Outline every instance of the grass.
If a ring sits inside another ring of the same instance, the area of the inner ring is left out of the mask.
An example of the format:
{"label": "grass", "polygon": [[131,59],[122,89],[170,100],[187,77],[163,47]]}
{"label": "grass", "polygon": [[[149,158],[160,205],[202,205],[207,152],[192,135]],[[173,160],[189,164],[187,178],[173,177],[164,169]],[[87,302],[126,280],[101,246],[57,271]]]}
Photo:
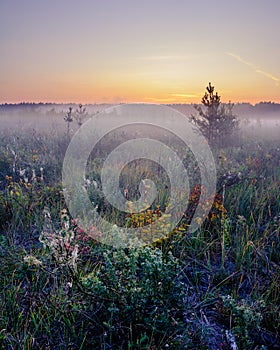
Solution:
{"label": "grass", "polygon": [[[118,249],[98,242],[99,232],[94,226],[89,233],[66,210],[60,177],[63,159],[68,140],[67,136],[34,133],[31,141],[27,133],[13,134],[4,133],[0,143],[0,286],[0,347],[4,349],[213,349],[233,349],[236,344],[239,349],[278,349],[280,342],[280,196],[279,183],[280,165],[279,142],[264,141],[258,144],[253,141],[244,141],[242,145],[216,150],[219,183],[217,195],[209,215],[199,230],[189,234],[187,228],[199,199],[199,188],[192,184],[188,208],[179,225],[166,239],[161,239],[149,246]],[[123,171],[120,182],[122,190],[129,189],[130,200],[138,199],[139,194],[135,189],[142,178],[153,178],[159,191],[155,202],[146,213],[126,215],[108,206],[100,188],[100,176],[104,155],[97,151],[88,162],[87,176],[91,181],[87,192],[103,217],[124,227],[140,227],[164,214],[170,184],[166,175],[155,163],[145,161],[131,164]],[[236,183],[227,186],[225,174],[243,174]],[[114,142],[118,145],[124,136],[114,135]],[[194,162],[186,153],[187,163]],[[20,175],[19,171],[24,169],[26,174]]]}

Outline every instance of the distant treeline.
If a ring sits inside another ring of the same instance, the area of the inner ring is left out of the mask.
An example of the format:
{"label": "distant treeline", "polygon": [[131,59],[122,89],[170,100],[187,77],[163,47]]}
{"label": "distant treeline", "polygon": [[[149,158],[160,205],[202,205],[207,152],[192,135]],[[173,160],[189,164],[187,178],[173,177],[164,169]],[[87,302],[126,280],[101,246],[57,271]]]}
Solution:
{"label": "distant treeline", "polygon": [[[4,103],[0,104],[0,113],[18,113],[23,112],[33,114],[60,114],[65,112],[70,106],[76,109],[80,105],[77,103],[45,103],[41,102],[37,103],[33,102],[22,102],[20,103]],[[234,114],[242,116],[248,116],[263,117],[267,114],[271,114],[272,113],[280,117],[280,103],[270,102],[260,102],[254,105],[247,103],[238,103],[234,104]],[[194,104],[171,104],[167,105],[176,109],[187,115],[195,113]],[[89,113],[94,112],[100,111],[108,107],[113,106],[113,104],[98,104],[95,103],[91,104],[86,104],[84,105]]]}
{"label": "distant treeline", "polygon": [[[46,115],[50,114],[54,115],[55,114],[63,114],[67,111],[69,107],[76,109],[79,107],[79,103],[45,103],[41,102],[37,103],[31,102],[22,102],[18,103],[4,103],[0,104],[0,113],[14,113],[18,114],[20,113],[37,114],[35,115],[42,114]],[[86,104],[82,106],[84,106],[89,113],[98,111],[110,106],[109,104]]]}

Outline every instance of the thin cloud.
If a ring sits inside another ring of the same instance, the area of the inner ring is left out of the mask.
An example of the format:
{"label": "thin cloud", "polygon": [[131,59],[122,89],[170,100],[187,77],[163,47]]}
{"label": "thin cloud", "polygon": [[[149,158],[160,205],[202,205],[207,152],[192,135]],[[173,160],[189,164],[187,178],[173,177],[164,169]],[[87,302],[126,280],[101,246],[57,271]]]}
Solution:
{"label": "thin cloud", "polygon": [[227,55],[232,57],[236,60],[248,66],[257,73],[262,75],[272,80],[276,83],[277,86],[279,86],[280,82],[280,78],[277,77],[261,69],[253,63],[245,60],[238,55],[235,54],[230,52],[226,52]]}
{"label": "thin cloud", "polygon": [[140,57],[138,58],[142,60],[153,61],[180,61],[189,60],[193,57],[192,56],[186,55],[156,55],[154,56],[146,56]]}
{"label": "thin cloud", "polygon": [[269,73],[263,71],[259,69],[257,69],[256,72],[261,74],[271,79],[276,82],[277,86],[279,85],[280,81],[280,79],[276,77]]}
{"label": "thin cloud", "polygon": [[149,97],[145,97],[144,100],[148,100],[148,101],[161,103],[168,102],[166,103],[170,102],[174,102],[174,98],[157,98]]}
{"label": "thin cloud", "polygon": [[167,102],[165,103],[172,102],[177,101],[177,102],[181,101],[185,102],[188,98],[189,99],[197,98],[198,96],[194,94],[173,93],[170,93],[169,92],[168,97],[145,97],[144,99],[149,101],[162,103]]}
{"label": "thin cloud", "polygon": [[185,94],[177,93],[173,93],[169,95],[176,97],[189,98],[194,98],[198,97],[198,95],[192,94]]}

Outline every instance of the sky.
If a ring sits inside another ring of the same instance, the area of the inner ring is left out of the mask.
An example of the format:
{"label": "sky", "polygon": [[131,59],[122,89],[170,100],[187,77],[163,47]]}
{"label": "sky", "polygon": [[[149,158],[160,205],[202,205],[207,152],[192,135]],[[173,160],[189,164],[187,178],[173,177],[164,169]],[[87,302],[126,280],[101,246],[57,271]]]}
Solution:
{"label": "sky", "polygon": [[33,102],[121,103],[137,102],[158,103],[199,103],[209,82],[213,85],[221,97],[222,102],[249,102],[253,104],[262,101],[280,102],[280,0],[199,0],[75,0],[0,0],[0,103]]}

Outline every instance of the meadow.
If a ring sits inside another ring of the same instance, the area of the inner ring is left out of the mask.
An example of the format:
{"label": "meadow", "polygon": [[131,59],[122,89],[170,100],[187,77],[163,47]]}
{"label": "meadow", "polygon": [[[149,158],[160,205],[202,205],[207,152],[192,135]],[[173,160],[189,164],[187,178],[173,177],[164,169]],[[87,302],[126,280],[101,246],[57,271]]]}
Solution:
{"label": "meadow", "polygon": [[[118,248],[99,242],[104,233],[93,225],[87,230],[67,211],[61,179],[63,159],[69,142],[66,124],[61,114],[51,117],[46,115],[38,127],[19,116],[14,126],[12,117],[6,116],[0,129],[0,349],[101,349],[213,349],[260,349],[280,349],[280,188],[280,133],[279,122],[244,122],[241,127],[240,137],[231,144],[213,149],[217,172],[217,191],[213,205],[202,226],[193,233],[187,231],[195,209],[200,203],[201,188],[194,158],[173,135],[157,135],[179,153],[192,172],[188,207],[179,223],[167,237],[155,240],[146,245]],[[111,234],[119,235],[128,228],[145,227],[163,216],[168,199],[170,183],[166,172],[154,162],[143,160],[133,162],[125,168],[120,179],[120,188],[127,191],[130,201],[138,197],[137,186],[142,178],[152,178],[158,189],[158,196],[149,209],[142,213],[124,214],[111,207],[103,196],[100,175],[106,154],[132,135],[138,137],[147,130],[120,130],[106,136],[92,153],[88,161],[85,188],[97,214],[118,225]],[[71,124],[71,136],[78,127],[74,120]]]}

